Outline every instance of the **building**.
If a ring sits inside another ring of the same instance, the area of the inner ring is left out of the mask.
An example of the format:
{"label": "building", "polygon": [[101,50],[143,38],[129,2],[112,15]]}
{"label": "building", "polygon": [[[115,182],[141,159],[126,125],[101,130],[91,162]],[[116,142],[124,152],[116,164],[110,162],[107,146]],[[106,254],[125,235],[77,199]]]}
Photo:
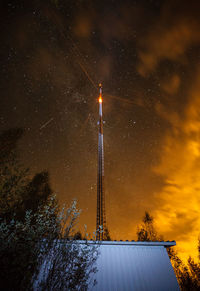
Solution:
{"label": "building", "polygon": [[[97,272],[91,272],[88,282],[88,290],[91,291],[180,291],[178,283],[166,249],[177,244],[174,241],[170,242],[157,242],[113,241],[83,241],[57,241],[56,245],[62,243],[72,246],[74,244],[75,248],[79,245],[81,249],[96,246],[94,250],[98,252],[96,263],[92,267],[96,267]],[[62,274],[64,265],[61,262],[61,269],[55,268],[54,263],[58,262],[56,257],[58,253],[59,248],[52,248],[43,262],[39,273],[36,277],[34,282],[33,289],[35,291],[43,290],[39,284],[48,277],[48,273],[51,269],[51,277],[58,278]],[[54,289],[54,286],[49,290],[66,290],[61,288]],[[66,272],[68,272],[67,268],[69,267],[68,262],[66,265]],[[59,280],[55,282],[59,287]]]}
{"label": "building", "polygon": [[[98,272],[92,275],[92,281],[88,290],[103,291],[124,291],[128,290],[139,291],[176,291],[180,290],[176,277],[167,252],[166,248],[176,245],[175,241],[169,242],[139,242],[131,241],[133,242],[115,241],[101,241],[99,248],[99,255],[96,264]],[[96,279],[97,284],[93,286],[92,283]]]}

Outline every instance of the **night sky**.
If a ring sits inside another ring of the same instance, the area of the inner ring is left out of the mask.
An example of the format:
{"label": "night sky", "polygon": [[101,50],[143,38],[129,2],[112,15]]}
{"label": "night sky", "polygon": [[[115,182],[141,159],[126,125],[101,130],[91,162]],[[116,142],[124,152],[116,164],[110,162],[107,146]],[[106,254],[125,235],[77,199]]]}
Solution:
{"label": "night sky", "polygon": [[49,170],[51,185],[61,202],[69,205],[72,198],[77,198],[79,207],[82,211],[80,225],[87,224],[89,233],[96,228],[96,208],[98,89],[98,83],[103,82],[103,111],[105,123],[104,128],[106,205],[107,224],[113,239],[136,239],[136,231],[146,209],[154,216],[158,232],[163,235],[165,240],[176,240],[181,256],[195,255],[200,225],[200,61],[200,1],[175,0],[101,1],[66,0],[48,1],[14,1],[6,0],[1,5],[0,25],[1,31],[0,56],[1,66],[0,90],[1,130],[17,127],[23,127],[26,133],[19,143],[21,158],[26,166],[30,167],[31,174],[44,170]]}

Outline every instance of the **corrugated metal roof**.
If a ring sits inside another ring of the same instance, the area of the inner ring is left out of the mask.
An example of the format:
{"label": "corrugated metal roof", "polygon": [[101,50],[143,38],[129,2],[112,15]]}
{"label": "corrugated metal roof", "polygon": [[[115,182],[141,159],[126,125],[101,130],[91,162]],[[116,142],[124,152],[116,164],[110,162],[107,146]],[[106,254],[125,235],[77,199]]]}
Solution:
{"label": "corrugated metal roof", "polygon": [[[169,247],[177,245],[175,241],[133,241],[135,240],[130,241],[126,240],[126,241],[121,240],[119,241],[113,240],[115,241],[97,241],[89,240],[88,239],[87,244],[91,244],[108,245],[127,245],[135,245],[140,246],[138,245],[149,246],[160,246]],[[84,240],[77,240],[77,242],[81,244],[85,244],[87,242]]]}
{"label": "corrugated metal roof", "polygon": [[171,291],[180,290],[169,258],[165,246],[170,246],[175,245],[175,242],[115,242],[102,242],[99,247],[99,251],[100,253],[98,258],[96,264],[98,270],[97,273],[92,275],[92,281],[95,279],[98,283],[94,286],[90,285],[88,290],[115,291],[129,290],[140,291]]}

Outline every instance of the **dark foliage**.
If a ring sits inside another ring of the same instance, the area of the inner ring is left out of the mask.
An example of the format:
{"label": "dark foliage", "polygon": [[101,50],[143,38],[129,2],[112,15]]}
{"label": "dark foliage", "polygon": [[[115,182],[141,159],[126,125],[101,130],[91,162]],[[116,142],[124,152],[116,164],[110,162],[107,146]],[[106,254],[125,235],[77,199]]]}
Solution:
{"label": "dark foliage", "polygon": [[83,240],[83,239],[82,235],[80,231],[78,231],[74,234],[73,239],[76,240]]}
{"label": "dark foliage", "polygon": [[52,191],[49,185],[49,177],[48,172],[42,172],[35,175],[31,180],[29,176],[29,170],[25,168],[20,164],[17,152],[17,141],[21,138],[23,134],[23,129],[12,129],[3,132],[0,136],[1,159],[0,178],[0,217],[6,219],[12,219],[14,214],[17,219],[24,219],[26,210],[32,210],[34,213],[38,207],[45,203],[52,193]]}
{"label": "dark foliage", "polygon": [[[73,237],[74,227],[80,212],[76,208],[76,202],[74,201],[70,208],[59,210],[56,198],[52,195],[52,191],[49,185],[49,176],[47,172],[41,172],[30,179],[28,170],[23,167],[18,160],[16,147],[18,139],[22,136],[23,131],[19,129],[14,129],[3,133],[0,136],[1,153],[0,186],[0,264],[1,268],[0,277],[0,290],[32,290],[37,281],[38,290],[86,290],[90,273],[96,271],[93,265],[97,257],[98,252],[96,246],[88,247],[86,244],[82,247],[74,242]],[[42,278],[38,282],[38,277],[41,267],[45,268]],[[46,262],[49,263],[46,269]]]}
{"label": "dark foliage", "polygon": [[104,241],[111,241],[111,239],[110,234],[108,229],[107,227],[104,231]]}
{"label": "dark foliage", "polygon": [[[178,255],[177,251],[173,248],[168,248],[167,250],[170,259],[181,290],[186,291],[196,291],[200,290],[200,261],[197,263],[193,262],[195,261],[190,257],[188,260],[188,264],[187,265],[182,261]],[[158,236],[156,229],[155,231],[154,222],[154,218],[147,212],[145,212],[145,214],[143,218],[143,222],[140,227],[138,227],[137,233],[138,241],[159,241],[164,239],[160,236]],[[199,253],[199,257],[200,255],[200,241],[198,247]]]}
{"label": "dark foliage", "polygon": [[137,237],[138,241],[161,241],[163,240],[162,236],[158,236],[157,232],[155,229],[154,224],[154,220],[153,216],[152,216],[146,211],[144,216],[143,219],[143,223],[138,227],[137,232]]}

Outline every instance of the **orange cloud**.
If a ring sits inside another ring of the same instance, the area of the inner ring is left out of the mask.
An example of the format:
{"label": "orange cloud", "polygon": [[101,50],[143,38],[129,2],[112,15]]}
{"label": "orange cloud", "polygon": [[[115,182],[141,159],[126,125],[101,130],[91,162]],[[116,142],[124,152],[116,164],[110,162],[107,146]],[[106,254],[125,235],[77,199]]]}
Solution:
{"label": "orange cloud", "polygon": [[171,76],[168,80],[163,82],[162,84],[162,88],[166,93],[171,95],[176,94],[180,86],[181,81],[179,76],[176,74],[175,74]]}
{"label": "orange cloud", "polygon": [[[156,218],[158,230],[168,239],[176,239],[178,247],[183,258],[193,255],[197,255],[197,240],[199,235],[200,225],[200,138],[200,78],[198,77],[191,91],[186,108],[182,118],[177,114],[169,115],[168,121],[171,123],[171,130],[167,132],[163,139],[159,164],[153,169],[155,173],[163,177],[165,183],[160,192],[155,195],[156,199],[160,200],[160,207],[156,209],[154,214]],[[168,116],[162,107],[159,112],[167,119]]]}

